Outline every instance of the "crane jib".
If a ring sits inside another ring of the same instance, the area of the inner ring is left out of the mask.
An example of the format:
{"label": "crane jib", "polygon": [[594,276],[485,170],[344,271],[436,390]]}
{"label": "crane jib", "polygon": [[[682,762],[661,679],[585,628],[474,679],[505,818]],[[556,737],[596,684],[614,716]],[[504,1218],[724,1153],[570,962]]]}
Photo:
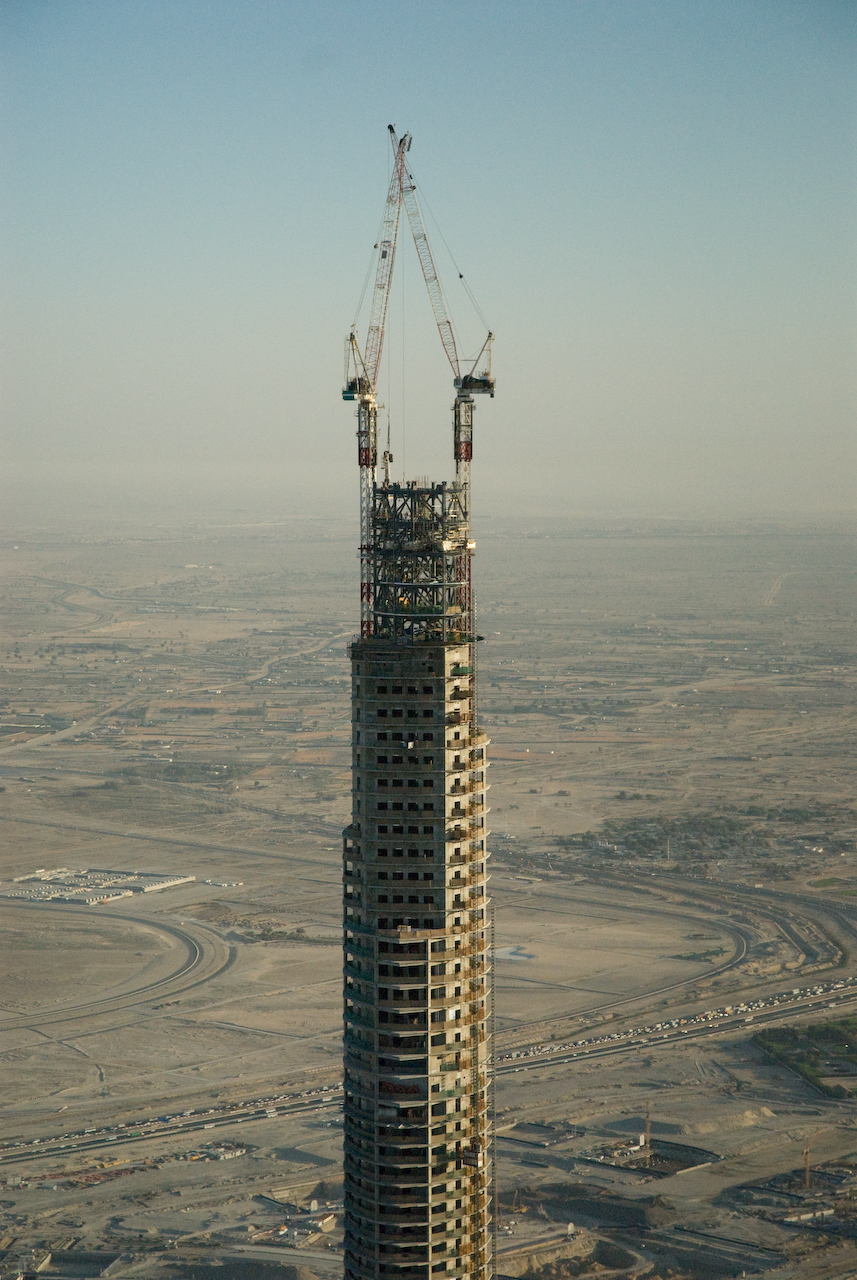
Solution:
{"label": "crane jib", "polygon": [[[398,140],[394,126],[388,126],[395,159],[383,215],[381,234],[376,245],[378,256],[369,324],[364,351],[360,353],[355,331],[351,334],[346,365],[346,376],[343,398],[353,400],[374,395],[379,373],[400,221],[401,206],[404,202],[418,257],[442,343],[454,375],[454,385],[459,396],[478,394],[494,395],[495,383],[490,370],[491,346],[494,335],[490,331],[470,371],[462,373],[454,333],[417,198],[415,182],[404,160],[413,140],[407,132]],[[476,366],[486,355],[486,367],[477,373]]]}

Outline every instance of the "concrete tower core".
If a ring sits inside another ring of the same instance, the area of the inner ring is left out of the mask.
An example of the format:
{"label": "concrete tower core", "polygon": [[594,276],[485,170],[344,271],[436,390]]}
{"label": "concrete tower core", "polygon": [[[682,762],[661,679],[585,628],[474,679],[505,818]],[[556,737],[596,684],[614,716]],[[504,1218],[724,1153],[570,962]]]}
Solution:
{"label": "concrete tower core", "polygon": [[[487,885],[486,738],[478,732],[475,621],[469,519],[469,466],[461,465],[452,484],[371,482],[363,539],[363,621],[361,638],[351,645],[353,798],[352,823],[344,832],[344,1066],[345,1280],[430,1280],[430,1276],[490,1280],[494,1273],[492,1110],[492,927]],[[455,419],[471,407],[463,395]]]}

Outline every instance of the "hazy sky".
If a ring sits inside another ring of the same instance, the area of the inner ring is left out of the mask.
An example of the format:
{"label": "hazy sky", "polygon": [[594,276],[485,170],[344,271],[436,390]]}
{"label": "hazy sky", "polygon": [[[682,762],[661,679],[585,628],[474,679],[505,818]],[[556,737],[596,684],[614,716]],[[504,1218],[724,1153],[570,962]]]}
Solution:
{"label": "hazy sky", "polygon": [[[445,237],[495,331],[496,400],[478,403],[474,468],[477,505],[512,513],[730,515],[853,511],[855,488],[855,110],[857,7],[848,0],[683,0],[460,0],[456,2],[121,0],[8,0],[0,7],[7,242],[4,292],[11,368],[3,451],[11,513],[134,503],[281,514],[357,509],[353,406],[341,402],[342,351],[380,220],[390,165],[387,123],[414,133],[410,162]],[[398,259],[382,392],[391,409],[394,454],[410,474],[449,477],[451,380],[409,239]],[[452,311],[475,342],[478,325],[430,221]]]}

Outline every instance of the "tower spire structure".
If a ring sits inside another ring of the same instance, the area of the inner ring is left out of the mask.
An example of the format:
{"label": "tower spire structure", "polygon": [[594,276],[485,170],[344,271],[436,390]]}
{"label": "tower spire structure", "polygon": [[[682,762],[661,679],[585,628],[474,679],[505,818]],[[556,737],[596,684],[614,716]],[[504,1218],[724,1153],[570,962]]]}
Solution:
{"label": "tower spire structure", "polygon": [[[463,374],[406,159],[411,137],[398,138],[390,126],[395,162],[386,204],[370,326],[363,355],[351,330],[343,397],[356,401],[361,482],[361,630],[352,644],[352,821],[344,833],[344,1076],[345,1280],[492,1280],[494,1273],[492,1105],[492,932],[487,869],[487,740],[478,725],[475,599],[471,575],[470,474],[473,393],[494,391],[489,367],[477,376],[475,366],[491,345],[490,333],[471,371]],[[455,476],[453,482],[390,481],[387,467],[378,481],[375,389],[402,201],[406,209],[456,389],[453,417]]]}

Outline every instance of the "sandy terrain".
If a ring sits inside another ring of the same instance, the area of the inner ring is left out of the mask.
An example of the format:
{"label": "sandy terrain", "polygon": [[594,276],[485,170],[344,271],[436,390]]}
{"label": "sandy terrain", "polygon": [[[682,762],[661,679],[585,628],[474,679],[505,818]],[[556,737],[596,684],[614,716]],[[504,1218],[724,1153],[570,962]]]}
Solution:
{"label": "sandy terrain", "polygon": [[[340,832],[349,812],[346,644],[351,632],[356,569],[349,527],[242,526],[15,532],[2,545],[3,694],[0,709],[0,889],[39,867],[109,867],[195,875],[195,883],[93,908],[0,901],[4,980],[0,1004],[6,1141],[23,1143],[281,1095],[298,1107],[300,1093],[338,1081],[340,1021]],[[853,542],[847,530],[581,526],[559,521],[524,529],[496,522],[479,531],[481,719],[491,736],[498,1050],[503,1053],[681,1017],[855,973],[854,636]],[[669,1199],[687,1228],[734,1234],[745,1220],[729,1188],[799,1166],[810,1136],[817,1162],[857,1153],[852,1101],[829,1100],[763,1058],[746,1030],[731,1026],[712,1038],[639,1046],[611,1056],[501,1067],[497,1089],[501,1191],[572,1181]],[[183,1240],[183,1267],[200,1266],[215,1247],[273,1248],[265,1233],[283,1216],[252,1197],[294,1183],[298,1199],[339,1170],[335,1095],[316,1112],[241,1119],[223,1131],[151,1132],[136,1148],[114,1136],[122,1177],[93,1172],[75,1189],[65,1175],[105,1162],[103,1152],[78,1145],[39,1159],[35,1148],[9,1148],[1,1175],[31,1184],[1,1188],[12,1247],[67,1238],[139,1254],[129,1274],[181,1274],[159,1250],[165,1239]],[[593,1139],[616,1140],[643,1124],[647,1103],[657,1132],[724,1157],[710,1168],[646,1183],[636,1174],[574,1161]],[[822,1277],[843,1237],[766,1226],[791,1275]],[[531,1152],[503,1136],[518,1121],[582,1125],[587,1135]],[[250,1145],[235,1161],[176,1160],[222,1136]],[[502,1249],[557,1226],[523,1215]],[[309,1268],[325,1276],[340,1265],[326,1242]],[[818,1016],[802,995],[793,1016]]]}

